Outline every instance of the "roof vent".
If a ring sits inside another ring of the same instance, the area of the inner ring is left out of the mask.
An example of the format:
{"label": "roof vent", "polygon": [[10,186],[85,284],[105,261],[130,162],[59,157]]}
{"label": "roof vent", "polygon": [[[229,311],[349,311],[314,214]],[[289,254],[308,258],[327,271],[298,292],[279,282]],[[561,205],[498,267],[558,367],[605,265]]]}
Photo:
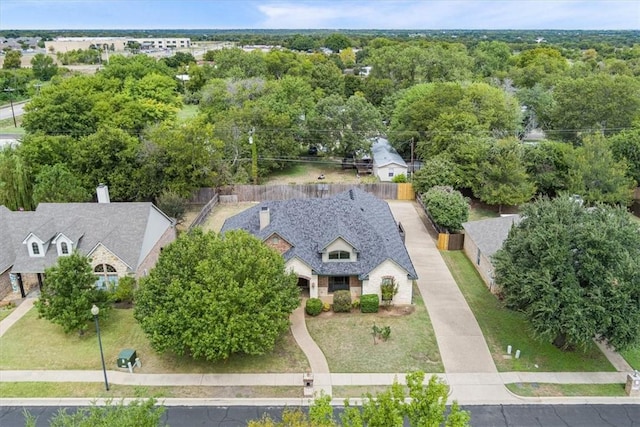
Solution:
{"label": "roof vent", "polygon": [[350,189],[349,192],[349,196],[351,200],[355,200],[353,190],[354,189]]}
{"label": "roof vent", "polygon": [[110,199],[109,195],[108,188],[107,186],[101,183],[100,183],[97,188],[96,190],[97,194],[98,203],[110,203]]}

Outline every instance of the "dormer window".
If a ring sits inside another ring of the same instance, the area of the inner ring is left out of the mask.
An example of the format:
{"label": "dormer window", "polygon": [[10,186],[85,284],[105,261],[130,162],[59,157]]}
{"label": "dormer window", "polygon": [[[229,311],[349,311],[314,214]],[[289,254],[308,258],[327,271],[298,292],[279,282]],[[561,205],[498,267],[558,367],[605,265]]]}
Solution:
{"label": "dormer window", "polygon": [[328,254],[328,259],[331,260],[350,260],[351,256],[350,252],[344,251],[339,250],[337,251],[333,251]]}
{"label": "dormer window", "polygon": [[60,247],[60,251],[62,255],[68,255],[69,253],[68,246],[66,242],[61,242]]}
{"label": "dormer window", "polygon": [[31,246],[32,248],[32,254],[35,256],[40,255],[40,247],[38,243],[36,242],[32,242]]}

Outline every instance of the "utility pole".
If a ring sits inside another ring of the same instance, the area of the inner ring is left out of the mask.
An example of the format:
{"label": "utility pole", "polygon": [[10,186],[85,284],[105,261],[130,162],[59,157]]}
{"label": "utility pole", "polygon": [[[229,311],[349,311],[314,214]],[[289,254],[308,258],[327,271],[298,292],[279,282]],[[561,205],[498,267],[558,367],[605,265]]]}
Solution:
{"label": "utility pole", "polygon": [[11,108],[12,116],[14,124],[14,128],[15,126],[17,129],[17,124],[14,110],[13,101],[13,93],[15,89],[8,87],[3,91],[10,93],[9,94],[10,104]]}
{"label": "utility pole", "polygon": [[252,128],[249,132],[249,144],[251,145],[252,157],[252,173],[254,185],[258,185],[258,163],[257,146],[253,140],[253,135],[255,131],[255,128]]}
{"label": "utility pole", "polygon": [[411,143],[411,176],[412,178],[415,170],[414,161],[414,139],[412,136],[411,140],[410,145]]}

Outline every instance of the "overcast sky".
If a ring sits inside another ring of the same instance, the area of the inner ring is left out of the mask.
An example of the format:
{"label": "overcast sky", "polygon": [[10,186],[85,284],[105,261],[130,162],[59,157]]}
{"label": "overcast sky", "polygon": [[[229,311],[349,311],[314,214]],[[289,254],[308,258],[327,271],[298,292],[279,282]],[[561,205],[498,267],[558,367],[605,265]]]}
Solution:
{"label": "overcast sky", "polygon": [[640,29],[640,0],[561,1],[557,0],[449,0],[445,1],[415,0],[374,0],[364,1],[342,0],[293,0],[287,1],[259,0],[112,0],[0,0],[0,29],[401,29]]}

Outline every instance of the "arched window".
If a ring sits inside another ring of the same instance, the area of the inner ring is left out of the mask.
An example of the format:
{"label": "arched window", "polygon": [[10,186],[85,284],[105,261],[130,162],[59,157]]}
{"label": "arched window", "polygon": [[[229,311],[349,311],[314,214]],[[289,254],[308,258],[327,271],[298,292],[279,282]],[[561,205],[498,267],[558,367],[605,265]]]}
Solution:
{"label": "arched window", "polygon": [[61,254],[65,255],[69,254],[68,246],[66,242],[61,242],[60,246],[61,252]]}
{"label": "arched window", "polygon": [[349,260],[350,258],[350,253],[346,251],[342,251],[338,250],[340,251],[333,251],[328,254],[328,259],[331,260]]}
{"label": "arched window", "polygon": [[94,267],[94,273],[96,276],[96,287],[99,289],[107,289],[107,284],[110,289],[117,287],[118,279],[117,271],[112,265],[108,264],[99,264]]}
{"label": "arched window", "polygon": [[39,255],[40,253],[40,249],[38,243],[34,242],[32,244],[32,251],[33,255]]}

